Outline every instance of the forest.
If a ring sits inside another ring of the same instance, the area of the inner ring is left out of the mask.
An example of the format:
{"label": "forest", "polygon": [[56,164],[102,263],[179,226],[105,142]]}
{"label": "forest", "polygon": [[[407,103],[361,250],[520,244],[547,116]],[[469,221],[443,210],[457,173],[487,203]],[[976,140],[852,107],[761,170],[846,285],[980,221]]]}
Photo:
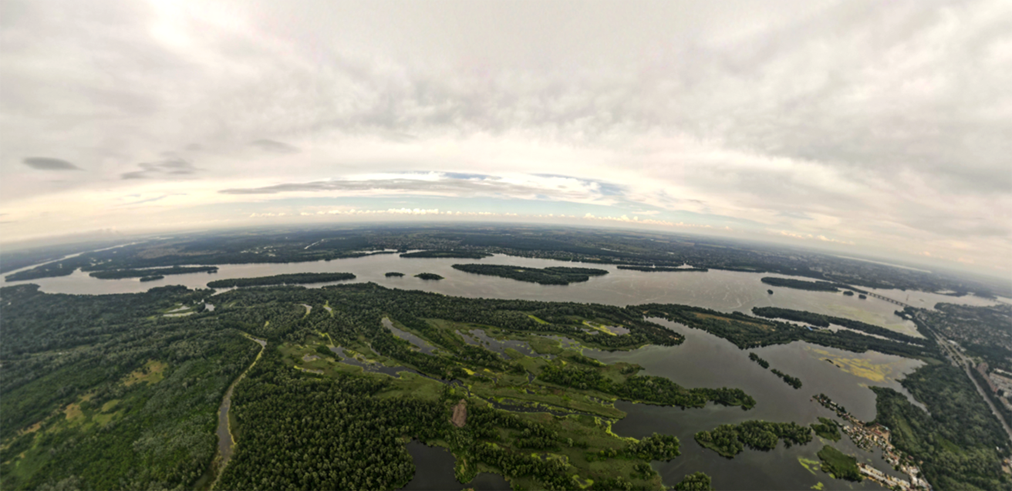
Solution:
{"label": "forest", "polygon": [[244,287],[278,285],[290,285],[320,283],[352,280],[357,277],[351,273],[342,273],[309,273],[283,274],[261,277],[236,278],[211,281],[206,285],[210,288],[223,288]]}
{"label": "forest", "polygon": [[803,386],[801,380],[795,377],[789,375],[782,372],[777,369],[771,369],[771,372],[776,375],[780,378],[786,383],[791,386],[795,389],[799,389]]}
{"label": "forest", "polygon": [[570,283],[588,281],[591,276],[599,276],[608,274],[607,270],[588,268],[564,267],[557,267],[535,268],[506,265],[476,264],[453,264],[453,268],[464,272],[482,275],[495,276],[545,285],[566,285]]}
{"label": "forest", "polygon": [[904,395],[892,389],[872,387],[876,394],[876,422],[891,429],[891,442],[899,449],[923,461],[921,468],[926,478],[938,489],[964,489],[994,491],[1008,489],[1012,484],[1012,479],[1001,471],[1001,458],[1010,454],[1007,436],[963,371],[946,363],[938,362],[920,367],[901,381],[902,386],[927,407],[928,413],[910,403]]}
{"label": "forest", "polygon": [[[213,291],[170,287],[153,288],[146,293],[96,296],[43,294],[33,284],[0,289],[5,308],[0,323],[0,353],[6,372],[2,381],[2,485],[7,489],[33,489],[49,486],[92,488],[207,488],[221,470],[217,489],[284,489],[288,488],[395,489],[405,484],[415,471],[403,444],[411,438],[448,448],[458,457],[458,475],[464,484],[479,471],[504,474],[516,489],[578,489],[585,478],[592,489],[660,489],[660,478],[647,463],[679,455],[678,438],[662,434],[638,440],[617,438],[598,423],[602,416],[614,420],[625,415],[604,402],[622,398],[698,408],[708,401],[751,408],[755,400],[738,389],[685,389],[665,378],[636,375],[639,366],[605,365],[543,336],[561,334],[596,349],[628,349],[648,344],[677,345],[682,338],[626,308],[587,304],[454,298],[436,294],[390,290],[371,284],[351,284],[312,289],[291,286],[231,290],[214,296],[215,310],[202,309]],[[223,470],[214,466],[216,409],[228,384],[250,365],[261,347],[245,336],[267,339],[267,348],[232,393],[236,454]],[[497,338],[522,339],[544,355],[504,355],[469,343],[460,335],[477,327]],[[392,377],[342,363],[327,347],[332,342],[361,357],[419,372]],[[568,387],[579,382],[553,376],[578,365],[616,382],[611,392]],[[511,384],[526,386],[526,403],[543,405],[546,412],[514,412],[489,406]],[[384,318],[442,348],[440,353],[422,354],[383,326]],[[452,406],[467,400],[468,422],[460,429],[448,423]],[[587,327],[586,322],[624,326],[629,333],[606,337]],[[182,307],[195,312],[182,318],[163,316]],[[566,460],[531,457],[531,453],[566,455]],[[306,309],[301,304],[332,307]]]}
{"label": "forest", "polygon": [[440,275],[434,273],[424,272],[414,275],[414,276],[423,280],[441,280],[445,278]]}
{"label": "forest", "polygon": [[813,423],[810,425],[817,436],[833,441],[839,441],[841,438],[841,434],[839,430],[840,426],[835,420],[819,416],[819,423]]}

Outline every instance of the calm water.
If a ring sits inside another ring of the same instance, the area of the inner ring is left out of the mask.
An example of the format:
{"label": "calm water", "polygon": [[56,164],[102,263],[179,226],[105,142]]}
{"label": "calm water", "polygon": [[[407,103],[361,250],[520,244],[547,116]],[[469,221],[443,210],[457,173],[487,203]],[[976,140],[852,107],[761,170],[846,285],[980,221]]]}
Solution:
{"label": "calm water", "polygon": [[455,459],[451,453],[442,447],[430,447],[416,441],[407,443],[407,450],[411,455],[416,468],[415,477],[402,489],[406,491],[444,491],[470,488],[479,491],[495,491],[511,489],[507,481],[497,474],[481,473],[466,485],[458,483],[454,475],[454,467]]}
{"label": "calm water", "polygon": [[[686,342],[677,347],[648,347],[631,352],[586,352],[604,362],[627,361],[644,365],[646,374],[665,376],[687,387],[740,387],[756,398],[757,406],[749,411],[710,405],[705,408],[686,410],[628,403],[616,405],[630,415],[613,426],[616,434],[640,437],[656,432],[674,434],[682,440],[682,455],[669,463],[654,463],[669,487],[687,474],[701,470],[712,476],[717,489],[807,489],[820,481],[829,489],[877,489],[875,484],[853,484],[832,479],[820,472],[812,474],[799,463],[798,458],[817,460],[818,438],[809,445],[787,449],[782,445],[768,453],[746,450],[731,461],[698,446],[691,435],[724,423],[760,419],[808,424],[833,414],[809,399],[813,394],[825,393],[863,420],[875,419],[874,395],[867,386],[884,386],[903,391],[897,381],[918,367],[920,362],[872,352],[859,354],[800,343],[756,349],[756,353],[783,372],[800,378],[805,385],[798,391],[748,359],[748,353],[713,335],[659,319],[655,321],[686,336]],[[688,304],[728,312],[749,312],[753,306],[777,306],[855,319],[916,335],[913,324],[894,315],[897,305],[871,298],[865,300],[840,294],[775,288],[772,296],[759,278],[776,275],[720,271],[671,273],[650,273],[622,270],[606,265],[585,265],[610,270],[608,275],[565,286],[546,286],[452,270],[451,264],[474,262],[540,267],[578,264],[549,260],[496,256],[478,261],[455,259],[403,259],[395,255],[379,255],[362,258],[286,264],[221,265],[218,274],[201,273],[170,276],[155,282],[141,283],[135,279],[97,280],[79,271],[67,277],[32,280],[48,293],[98,294],[140,292],[156,286],[178,284],[203,289],[210,280],[306,272],[350,272],[357,275],[355,282],[372,282],[391,288],[431,291],[453,296],[583,302],[622,305],[656,302]],[[462,489],[453,477],[453,457],[445,450],[412,443],[408,448],[416,462],[417,476],[405,489]],[[969,304],[994,304],[975,297],[953,297],[921,292],[873,290],[881,295],[918,305],[931,306],[938,301]],[[860,451],[845,437],[834,446],[892,474],[879,456]],[[505,482],[496,476],[483,475],[469,485],[479,489],[501,489]],[[423,281],[412,276],[425,271],[445,276],[443,281]],[[386,278],[385,272],[404,272],[405,278]]]}

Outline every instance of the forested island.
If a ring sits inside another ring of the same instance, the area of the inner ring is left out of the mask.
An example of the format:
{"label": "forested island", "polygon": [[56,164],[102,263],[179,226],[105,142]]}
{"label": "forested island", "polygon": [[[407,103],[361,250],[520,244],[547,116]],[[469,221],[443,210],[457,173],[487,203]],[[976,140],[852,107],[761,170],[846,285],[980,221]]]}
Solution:
{"label": "forested island", "polygon": [[796,389],[800,389],[803,385],[800,379],[789,375],[782,372],[777,369],[771,369],[771,372],[776,375],[780,378],[786,383]]}
{"label": "forested island", "polygon": [[396,272],[387,272],[386,274],[385,272],[385,277],[401,277],[405,276],[404,273]]}
{"label": "forested island", "polygon": [[732,424],[721,425],[713,430],[697,432],[694,436],[695,440],[702,446],[712,450],[729,459],[742,452],[745,447],[755,450],[768,451],[775,449],[779,441],[783,440],[786,446],[808,444],[812,439],[812,429],[792,422],[784,423],[777,423],[758,420],[751,420],[736,425]]}
{"label": "forested island", "polygon": [[878,326],[846,318],[824,315],[810,312],[772,307],[753,307],[752,312],[756,315],[768,318],[779,318],[801,322],[824,328],[834,324],[850,329],[888,338],[906,343],[922,345],[928,342],[926,338],[918,338]]}
{"label": "forested island", "polygon": [[823,281],[809,281],[785,278],[773,277],[763,277],[760,282],[774,286],[813,291],[818,291],[835,292],[839,291],[837,284]]}
{"label": "forested island", "polygon": [[150,269],[130,269],[99,271],[90,273],[90,276],[99,279],[111,279],[140,278],[157,275],[175,275],[197,273],[216,273],[219,268],[215,266],[191,266],[187,267],[181,266],[175,266],[177,267]]}
{"label": "forested island", "polygon": [[571,283],[588,281],[591,276],[599,276],[608,274],[607,270],[590,268],[568,267],[556,267],[536,268],[506,265],[478,264],[454,264],[452,268],[474,274],[503,277],[520,281],[549,285],[567,285]]}
{"label": "forested island", "polygon": [[419,278],[423,280],[441,280],[445,278],[440,275],[433,273],[424,272],[415,275],[415,277]]}
{"label": "forested island", "polygon": [[356,279],[356,274],[339,272],[337,273],[307,273],[283,274],[261,277],[237,278],[211,281],[206,285],[210,288],[222,288],[245,287],[277,285],[288,285],[307,284],[331,282],[351,280]]}
{"label": "forested island", "polygon": [[469,259],[480,259],[491,256],[492,254],[482,252],[466,251],[440,250],[427,250],[423,251],[419,251],[399,254],[401,258],[446,258]]}
{"label": "forested island", "polygon": [[[802,382],[797,378],[786,374],[776,369],[772,369],[771,372],[776,375],[789,385],[790,385],[796,389],[798,389],[802,386]],[[769,369],[770,364],[764,359],[755,354],[750,352],[749,355],[749,359],[755,362],[765,369]]]}
{"label": "forested island", "polygon": [[806,327],[749,316],[740,312],[726,313],[704,308],[673,304],[647,304],[634,307],[641,310],[648,316],[657,316],[695,328],[701,329],[728,340],[742,349],[747,349],[779,344],[785,344],[799,340],[811,343],[860,353],[871,349],[879,352],[912,358],[924,358],[932,354],[930,347],[911,344],[869,336],[851,331],[810,330]]}
{"label": "forested island", "polygon": [[140,278],[139,282],[147,282],[159,280],[164,279],[164,275],[152,275],[148,276],[145,276]]}
{"label": "forested island", "polygon": [[710,271],[706,268],[686,267],[649,266],[627,265],[619,265],[616,269],[625,270],[630,270],[646,272],[705,272]]}
{"label": "forested island", "polygon": [[832,475],[834,478],[857,482],[861,481],[862,477],[858,467],[856,458],[843,453],[829,445],[825,445],[817,454],[821,463],[822,470]]}

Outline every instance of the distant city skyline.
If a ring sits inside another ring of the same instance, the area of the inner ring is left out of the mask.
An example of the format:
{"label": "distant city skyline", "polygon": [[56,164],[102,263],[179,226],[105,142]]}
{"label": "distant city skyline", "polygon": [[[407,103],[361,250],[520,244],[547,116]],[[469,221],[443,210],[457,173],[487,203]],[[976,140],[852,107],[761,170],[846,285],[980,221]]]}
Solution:
{"label": "distant city skyline", "polygon": [[366,2],[10,2],[0,4],[0,239],[4,243],[107,230],[125,233],[284,225],[456,220],[629,227],[791,244],[847,255],[879,257],[1012,277],[1012,140],[1012,3],[997,1],[799,2],[647,2],[631,5],[617,2]]}

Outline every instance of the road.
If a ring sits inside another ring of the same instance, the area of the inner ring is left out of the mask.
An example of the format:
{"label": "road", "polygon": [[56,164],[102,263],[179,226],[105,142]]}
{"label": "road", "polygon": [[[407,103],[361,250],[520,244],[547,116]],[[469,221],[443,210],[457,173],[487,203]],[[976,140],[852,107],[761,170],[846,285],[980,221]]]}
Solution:
{"label": "road", "polygon": [[948,341],[944,338],[936,335],[939,343],[949,355],[949,359],[954,365],[962,367],[967,376],[974,385],[981,396],[989,407],[991,411],[1001,424],[1011,442],[1012,440],[1012,430],[995,406],[983,387],[979,384],[977,380],[970,372],[970,365],[968,360]]}

